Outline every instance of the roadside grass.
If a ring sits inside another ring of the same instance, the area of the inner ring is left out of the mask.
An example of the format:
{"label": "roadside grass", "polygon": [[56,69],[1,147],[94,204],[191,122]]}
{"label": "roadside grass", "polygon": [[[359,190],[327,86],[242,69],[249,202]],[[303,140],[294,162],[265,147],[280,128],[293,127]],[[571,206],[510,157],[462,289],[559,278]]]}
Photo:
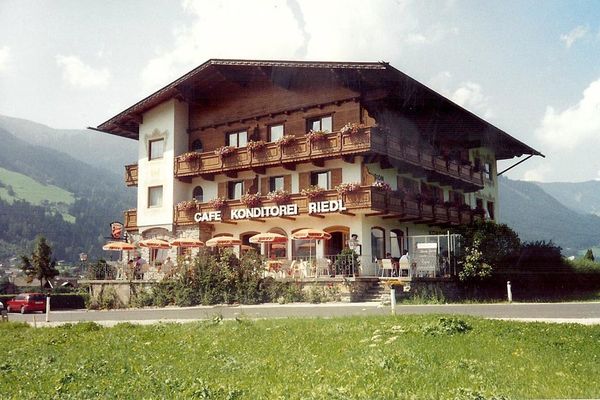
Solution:
{"label": "roadside grass", "polygon": [[124,323],[108,329],[90,322],[40,330],[16,323],[0,324],[0,398],[30,399],[57,398],[110,398],[313,399],[422,399],[585,398],[600,397],[600,327],[497,321],[468,317],[418,316],[360,318],[245,320],[223,321],[219,319],[203,322],[141,326]]}

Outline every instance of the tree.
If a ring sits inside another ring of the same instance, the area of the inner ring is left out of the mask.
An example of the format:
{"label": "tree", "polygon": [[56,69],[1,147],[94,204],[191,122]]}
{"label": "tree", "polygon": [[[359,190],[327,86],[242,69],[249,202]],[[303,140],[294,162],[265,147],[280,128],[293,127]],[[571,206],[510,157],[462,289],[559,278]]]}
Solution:
{"label": "tree", "polygon": [[21,256],[21,269],[28,277],[28,282],[32,282],[35,278],[39,279],[41,289],[43,289],[44,281],[48,281],[58,275],[59,271],[55,267],[57,262],[51,258],[52,250],[43,236],[37,236],[35,247],[30,259],[28,256]]}
{"label": "tree", "polygon": [[584,259],[592,261],[596,261],[595,260],[592,249],[588,249],[584,256]]}

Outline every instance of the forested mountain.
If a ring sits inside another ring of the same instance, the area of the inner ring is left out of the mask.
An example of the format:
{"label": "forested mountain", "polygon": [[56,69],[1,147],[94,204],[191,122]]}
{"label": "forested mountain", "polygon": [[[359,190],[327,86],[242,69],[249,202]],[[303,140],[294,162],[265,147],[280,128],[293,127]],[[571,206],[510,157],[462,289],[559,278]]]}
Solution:
{"label": "forested mountain", "polygon": [[[5,173],[0,175],[0,260],[29,251],[37,234],[45,235],[53,247],[55,258],[76,261],[80,252],[88,252],[93,258],[103,255],[101,248],[109,231],[109,222],[123,219],[123,210],[135,207],[135,190],[125,188],[122,174],[117,174],[89,165],[66,154],[49,148],[30,144],[17,138],[7,131],[0,128],[0,167]],[[31,188],[16,187],[15,177],[30,177],[35,181],[35,193],[27,192]],[[54,200],[45,200],[36,205],[31,197],[36,197]],[[63,148],[70,148],[70,142],[64,138],[61,143]],[[94,158],[96,154],[90,153],[89,158]],[[54,197],[50,196],[51,189]]]}
{"label": "forested mountain", "polygon": [[566,182],[552,182],[548,183],[542,182],[534,182],[545,191],[567,207],[580,213],[600,215],[600,181],[589,181],[576,183]]}
{"label": "forested mountain", "polygon": [[124,175],[124,165],[137,163],[137,141],[86,129],[55,129],[32,121],[4,116],[0,115],[0,129],[4,129],[23,141],[32,144],[50,148],[65,153],[78,160],[97,167],[111,171],[122,176]]}
{"label": "forested mountain", "polygon": [[578,251],[596,246],[600,243],[600,217],[590,214],[582,214],[568,208],[541,188],[545,186],[531,182],[519,181],[514,181],[501,177],[499,184],[500,221],[510,226],[518,232],[522,240],[530,241],[541,240],[551,240],[562,247],[565,255],[576,254]]}

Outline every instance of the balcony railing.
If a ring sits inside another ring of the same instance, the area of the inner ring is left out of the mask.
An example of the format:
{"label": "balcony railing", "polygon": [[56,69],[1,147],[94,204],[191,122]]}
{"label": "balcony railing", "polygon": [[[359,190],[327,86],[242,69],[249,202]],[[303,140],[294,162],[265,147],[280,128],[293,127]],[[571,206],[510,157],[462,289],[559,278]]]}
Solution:
{"label": "balcony railing", "polygon": [[138,184],[138,164],[133,164],[129,165],[125,165],[125,181],[127,186],[137,186]]}
{"label": "balcony railing", "polygon": [[138,229],[137,222],[137,209],[132,209],[124,212],[125,228],[128,231],[134,231]]}
{"label": "balcony railing", "polygon": [[216,174],[284,165],[292,165],[299,162],[314,161],[366,153],[376,153],[405,164],[421,167],[442,181],[450,180],[476,187],[483,187],[483,178],[481,172],[476,172],[471,165],[462,165],[455,161],[447,160],[442,157],[432,155],[430,151],[403,143],[401,139],[386,131],[375,128],[364,128],[358,134],[336,132],[327,134],[323,140],[311,142],[305,137],[297,137],[292,143],[282,147],[277,143],[268,143],[259,150],[252,151],[246,147],[238,148],[230,155],[222,157],[212,152],[200,153],[195,159],[190,159],[180,156],[175,159],[174,171],[177,178],[183,178],[203,175],[210,176]]}
{"label": "balcony railing", "polygon": [[[301,194],[292,194],[290,204],[298,205],[298,215],[307,215],[309,202],[324,201],[330,201],[342,199],[347,213],[354,213],[360,210],[365,213],[371,212],[391,218],[396,218],[400,221],[411,221],[415,223],[423,223],[441,225],[468,223],[472,222],[472,211],[467,211],[470,220],[462,222],[459,218],[459,209],[455,206],[428,205],[412,199],[405,199],[403,195],[393,191],[386,192],[369,186],[362,186],[358,190],[340,196],[335,190],[325,191],[321,197],[312,200]],[[175,207],[174,212],[174,222],[178,225],[190,225],[195,224],[194,215],[199,212],[204,213],[215,211],[208,203],[200,203],[194,208],[182,209]],[[239,200],[228,200],[221,212],[222,220],[226,222],[234,222],[228,219],[232,210],[249,208]],[[261,207],[271,207],[278,205],[263,195]]]}

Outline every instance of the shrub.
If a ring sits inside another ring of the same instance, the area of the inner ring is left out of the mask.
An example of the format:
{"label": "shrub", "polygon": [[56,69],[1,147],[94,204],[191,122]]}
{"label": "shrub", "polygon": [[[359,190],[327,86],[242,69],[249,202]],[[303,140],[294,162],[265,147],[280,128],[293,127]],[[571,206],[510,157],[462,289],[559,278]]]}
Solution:
{"label": "shrub", "polygon": [[596,260],[594,258],[594,257],[592,249],[588,249],[585,254],[584,257],[584,259],[592,261]]}
{"label": "shrub", "polygon": [[563,270],[568,266],[563,260],[560,247],[555,245],[552,241],[548,242],[544,241],[536,241],[523,244],[517,264],[518,268],[523,271],[534,271],[541,268],[545,270],[552,270],[556,271]]}

